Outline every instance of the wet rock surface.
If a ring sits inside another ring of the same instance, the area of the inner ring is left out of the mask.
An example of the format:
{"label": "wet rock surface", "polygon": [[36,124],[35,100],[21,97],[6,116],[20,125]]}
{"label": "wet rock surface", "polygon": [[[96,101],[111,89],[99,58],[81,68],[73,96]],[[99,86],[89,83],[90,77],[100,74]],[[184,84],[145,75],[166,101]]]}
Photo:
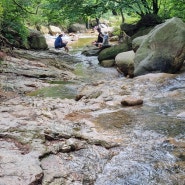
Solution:
{"label": "wet rock surface", "polygon": [[[8,56],[4,62],[0,65],[0,76],[1,80],[0,93],[0,178],[0,184],[5,185],[58,185],[62,184],[69,185],[116,185],[121,185],[125,184],[134,185],[142,184],[146,185],[151,184],[185,184],[185,167],[184,162],[185,150],[184,146],[185,140],[185,120],[184,116],[178,116],[184,114],[185,92],[184,84],[185,76],[185,71],[175,75],[162,73],[154,74],[150,74],[131,79],[127,79],[123,77],[117,77],[113,79],[102,79],[86,83],[73,73],[77,61],[71,56],[64,55],[60,57],[61,53],[49,54],[51,52],[34,52],[18,51],[15,57]],[[66,81],[70,80],[77,81],[77,96],[81,95],[77,102],[74,97],[74,99],[33,96],[27,96],[27,93],[43,87],[49,87],[57,85],[48,83],[48,80],[57,80]],[[144,104],[140,106],[123,107],[120,101],[131,96],[142,99]],[[66,62],[64,58],[68,58],[71,62]]]}

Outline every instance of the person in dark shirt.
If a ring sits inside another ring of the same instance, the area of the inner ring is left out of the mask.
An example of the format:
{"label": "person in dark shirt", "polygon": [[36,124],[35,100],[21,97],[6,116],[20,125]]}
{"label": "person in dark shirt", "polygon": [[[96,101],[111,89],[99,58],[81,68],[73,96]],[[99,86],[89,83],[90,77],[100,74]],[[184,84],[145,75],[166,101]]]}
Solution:
{"label": "person in dark shirt", "polygon": [[56,39],[54,43],[55,49],[63,48],[64,47],[66,52],[69,52],[69,50],[67,46],[67,42],[64,42],[62,39],[63,34],[62,33],[60,34],[59,35]]}
{"label": "person in dark shirt", "polygon": [[97,28],[98,34],[99,32],[97,40],[93,42],[93,46],[94,45],[98,47],[99,45],[99,44],[103,43],[103,36],[104,36],[102,32],[101,33],[101,28]]}

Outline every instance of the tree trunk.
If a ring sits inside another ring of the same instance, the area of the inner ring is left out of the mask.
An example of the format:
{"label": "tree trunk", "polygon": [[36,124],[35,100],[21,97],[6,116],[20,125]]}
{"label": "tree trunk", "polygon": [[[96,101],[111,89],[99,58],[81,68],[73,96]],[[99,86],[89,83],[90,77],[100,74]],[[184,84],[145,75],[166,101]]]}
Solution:
{"label": "tree trunk", "polygon": [[124,23],[125,19],[123,12],[123,10],[121,8],[120,11],[122,19],[122,23]]}
{"label": "tree trunk", "polygon": [[155,0],[151,1],[153,2],[153,14],[156,14],[157,15],[159,10],[158,1],[159,0]]}

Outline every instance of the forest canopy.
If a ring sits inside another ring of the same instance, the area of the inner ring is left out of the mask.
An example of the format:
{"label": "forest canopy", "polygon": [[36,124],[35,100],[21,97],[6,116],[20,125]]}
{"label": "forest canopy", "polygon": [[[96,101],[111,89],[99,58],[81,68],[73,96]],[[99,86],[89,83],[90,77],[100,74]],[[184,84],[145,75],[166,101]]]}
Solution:
{"label": "forest canopy", "polygon": [[157,15],[160,18],[164,20],[165,19],[173,17],[177,17],[181,18],[185,21],[185,0],[119,0],[1,0],[0,5],[0,35],[6,38],[11,42],[11,41],[16,33],[23,41],[26,40],[28,32],[27,29],[29,27],[35,27],[38,25],[50,25],[50,24],[66,28],[71,24],[77,22],[81,23],[85,23],[89,20],[93,19],[100,20],[102,16],[107,15],[107,20],[112,16],[120,16],[123,23],[125,20],[125,15],[128,15],[132,17],[136,17],[140,19],[149,14]]}

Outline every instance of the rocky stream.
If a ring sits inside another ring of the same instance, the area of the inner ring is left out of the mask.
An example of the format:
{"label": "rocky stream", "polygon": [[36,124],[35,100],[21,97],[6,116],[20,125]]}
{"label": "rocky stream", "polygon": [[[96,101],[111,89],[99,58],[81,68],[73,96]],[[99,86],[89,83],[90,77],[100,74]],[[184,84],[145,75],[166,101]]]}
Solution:
{"label": "rocky stream", "polygon": [[[46,51],[34,51],[14,49],[12,55],[6,56],[0,65],[0,181],[0,185],[185,185],[185,84],[185,67],[177,74],[157,73],[144,75],[133,78],[126,78],[113,67],[109,68],[104,68],[98,65],[97,57],[86,57],[81,55],[80,50],[71,45],[70,54],[66,54],[63,50],[56,51],[51,48]],[[120,103],[126,100],[130,102],[142,100],[142,104],[134,106],[124,105]]]}

